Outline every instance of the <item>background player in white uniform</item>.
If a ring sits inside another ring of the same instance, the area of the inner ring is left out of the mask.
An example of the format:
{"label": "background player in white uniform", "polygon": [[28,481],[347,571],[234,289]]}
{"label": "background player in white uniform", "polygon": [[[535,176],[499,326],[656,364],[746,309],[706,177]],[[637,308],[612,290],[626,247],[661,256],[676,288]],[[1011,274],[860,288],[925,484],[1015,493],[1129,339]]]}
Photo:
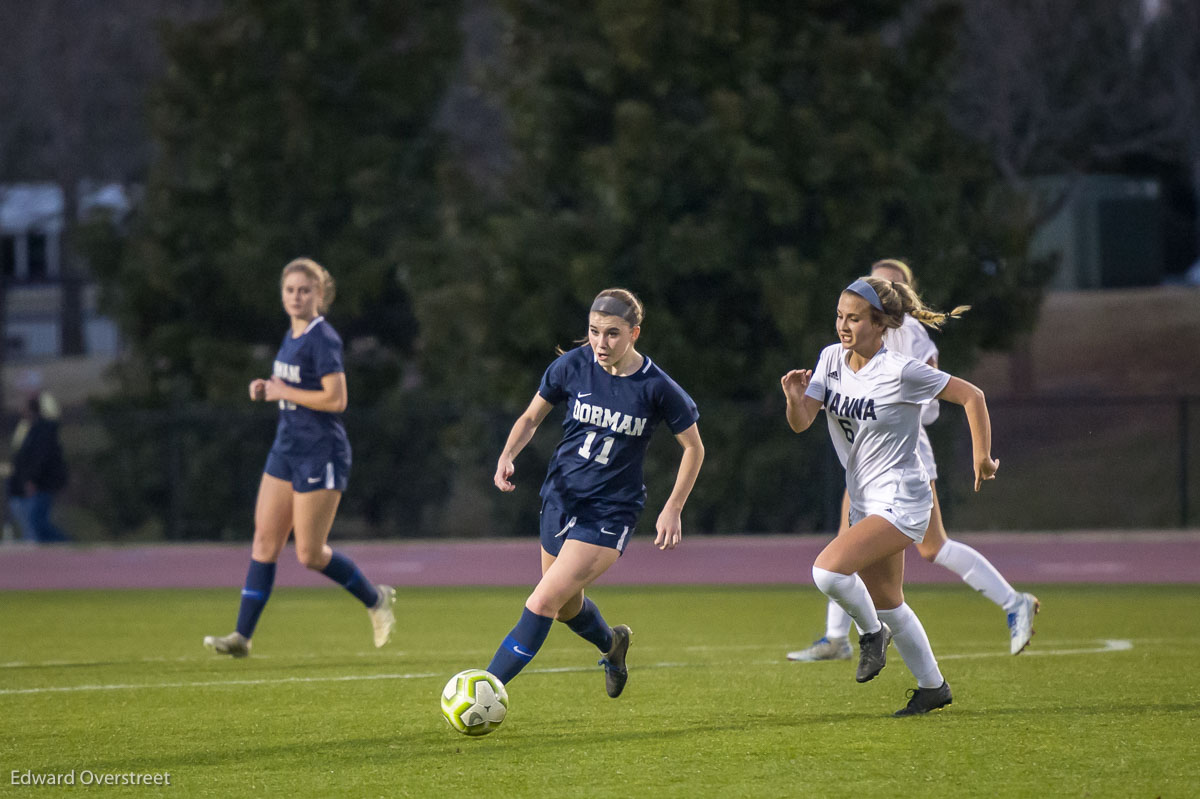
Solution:
{"label": "background player in white uniform", "polygon": [[[947,538],[935,485],[933,485],[933,506],[929,525],[923,540],[914,545],[922,557],[957,574],[969,585],[1005,611],[1010,637],[1010,652],[1016,656],[1028,645],[1034,633],[1033,618],[1041,605],[1033,594],[1017,592],[984,556],[969,546]],[[789,660],[806,662],[851,659],[849,636],[851,618],[835,602],[829,601],[827,611],[827,622],[824,636],[805,649],[788,653]],[[911,316],[905,316],[902,327],[885,331],[884,343],[887,348],[933,366],[938,367],[938,350],[923,325]],[[938,417],[938,400],[932,400],[923,407],[917,450],[933,484],[937,478],[937,470],[929,438],[924,428]],[[886,258],[872,265],[871,275],[915,288],[911,270],[904,262]],[[839,535],[848,528],[849,495],[844,495]]]}
{"label": "background player in white uniform", "polygon": [[641,333],[643,309],[639,300],[625,289],[606,289],[595,298],[589,314],[587,344],[564,353],[548,367],[534,399],[513,426],[497,464],[493,482],[503,492],[513,491],[514,461],[555,404],[567,405],[562,439],[551,459],[541,491],[541,580],[526,601],[521,618],[498,648],[486,670],[507,684],[536,655],[556,618],[599,649],[605,669],[606,692],[614,699],[621,694],[627,678],[625,659],[631,633],[627,625],[609,626],[584,590],[621,556],[644,505],[643,460],[655,425],[665,423],[683,449],[674,487],[657,519],[655,544],[661,549],[674,549],[682,539],[680,515],[701,467],[704,451],[697,425],[698,413],[694,402],[667,374],[634,347]]}
{"label": "background player in white uniform", "polygon": [[869,277],[854,281],[839,297],[836,328],[841,343],[825,347],[814,370],[792,370],[781,378],[789,424],[796,433],[808,428],[822,408],[826,411],[828,429],[846,473],[850,527],[819,553],[812,570],[816,587],[844,608],[862,631],[856,679],[861,683],[873,679],[886,664],[886,648],[893,638],[906,665],[917,679],[917,687],[898,716],[923,714],[951,703],[953,694],[940,671],[921,622],[903,599],[904,549],[924,537],[933,504],[929,475],[916,452],[922,404],[935,397],[964,405],[972,436],[976,490],[995,474],[999,464],[990,457],[990,422],[983,394],[978,388],[921,362],[888,350],[883,343],[884,330],[899,328],[906,314],[930,325],[940,325],[948,316],[928,310],[909,286]]}
{"label": "background player in white uniform", "polygon": [[216,653],[242,658],[250,654],[252,634],[272,591],[278,557],[293,532],[297,559],[308,568],[320,572],[344,587],[366,607],[373,626],[376,648],[388,642],[394,623],[394,588],[370,583],[350,558],[329,548],[327,541],[340,499],[347,486],[352,454],[340,416],[348,401],[341,339],[322,315],[335,298],[331,275],[317,262],[299,257],[285,266],[281,278],[282,303],[291,320],[274,362],[273,377],[249,383],[250,400],[278,402],[280,411],[275,440],[268,455],[257,496],[251,560],[241,597],[235,631],[226,636],[205,636],[204,645]]}

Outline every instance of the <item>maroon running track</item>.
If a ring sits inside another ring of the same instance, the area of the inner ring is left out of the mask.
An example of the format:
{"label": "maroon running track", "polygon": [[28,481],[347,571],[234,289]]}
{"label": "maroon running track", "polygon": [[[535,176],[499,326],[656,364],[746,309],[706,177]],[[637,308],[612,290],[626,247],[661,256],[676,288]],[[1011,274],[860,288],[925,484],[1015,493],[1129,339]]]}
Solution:
{"label": "maroon running track", "polygon": [[[1117,532],[967,534],[955,537],[981,551],[1013,583],[1200,583],[1200,532],[1123,531]],[[240,586],[251,549],[248,543],[222,544],[75,547],[71,546],[30,547],[19,545],[0,547],[0,590],[35,590]],[[824,536],[691,536],[674,552],[657,551],[649,540],[634,541],[619,562],[600,581],[609,584],[726,584],[811,583],[811,563],[828,539]],[[500,540],[338,543],[338,548],[353,558],[373,580],[399,586],[533,585],[539,576],[539,557],[536,539]],[[298,565],[289,549],[282,558],[276,584],[286,586],[325,586],[327,579]],[[925,562],[910,549],[907,560],[907,583],[950,583],[959,579],[948,571]]]}

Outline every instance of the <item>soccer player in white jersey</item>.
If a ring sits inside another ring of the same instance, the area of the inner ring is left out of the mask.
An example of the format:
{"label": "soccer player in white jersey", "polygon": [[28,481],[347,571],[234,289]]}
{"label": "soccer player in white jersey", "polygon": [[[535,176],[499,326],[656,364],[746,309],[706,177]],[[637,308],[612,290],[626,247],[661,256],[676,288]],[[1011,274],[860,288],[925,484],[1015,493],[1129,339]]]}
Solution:
{"label": "soccer player in white jersey", "polygon": [[[1029,643],[1034,633],[1033,620],[1041,605],[1033,594],[1017,592],[982,554],[967,545],[949,539],[944,526],[936,490],[937,469],[928,435],[924,428],[938,418],[938,401],[932,400],[922,408],[918,447],[918,454],[930,477],[933,494],[933,506],[929,525],[923,540],[914,544],[922,558],[954,572],[965,582],[1004,610],[1010,635],[1010,652],[1018,655]],[[788,660],[807,662],[851,659],[849,637],[851,618],[834,601],[828,604],[825,634],[808,648],[787,653]],[[885,331],[884,344],[889,350],[909,356],[937,368],[938,350],[923,325],[911,316],[905,316],[902,327]],[[911,269],[902,260],[886,259],[872,264],[871,275],[882,279],[915,287]],[[848,496],[844,495],[839,535],[848,528]]]}
{"label": "soccer player in white jersey", "polygon": [[841,341],[824,349],[814,370],[791,370],[781,378],[789,425],[797,434],[807,429],[823,408],[837,455],[846,469],[850,527],[826,546],[811,568],[815,585],[849,614],[861,632],[857,682],[871,681],[886,665],[886,649],[892,640],[918,683],[906,706],[895,712],[896,716],[920,715],[952,703],[952,691],[941,673],[920,620],[903,599],[904,549],[925,536],[934,502],[929,476],[916,451],[922,404],[934,398],[963,405],[971,431],[976,489],[995,476],[999,463],[992,459],[990,421],[983,392],[969,383],[883,346],[884,331],[901,327],[905,314],[934,327],[966,309],[959,307],[948,315],[929,310],[909,286],[868,276],[854,281],[838,298],[835,329]]}
{"label": "soccer player in white jersey", "polygon": [[205,636],[204,645],[216,653],[237,658],[250,655],[252,636],[273,589],[278,558],[289,538],[294,535],[296,555],[301,564],[336,581],[365,606],[373,627],[376,648],[389,641],[395,621],[393,609],[396,591],[390,586],[372,584],[349,557],[330,548],[327,542],[340,500],[347,487],[351,461],[351,448],[340,416],[348,401],[341,338],[322,315],[334,299],[334,282],[326,269],[309,258],[298,258],[285,265],[281,277],[281,300],[290,322],[277,354],[271,379],[254,379],[248,387],[251,401],[278,402],[279,414],[276,435],[262,474],[255,510],[255,526],[250,563],[241,597],[235,631],[225,636]]}
{"label": "soccer player in white jersey", "polygon": [[486,670],[508,684],[538,652],[556,619],[599,650],[607,694],[616,699],[627,682],[626,655],[632,631],[625,625],[610,626],[584,590],[621,557],[646,501],[642,462],[655,427],[664,423],[683,448],[674,487],[657,519],[655,544],[662,550],[674,549],[681,541],[681,512],[703,463],[704,451],[697,424],[699,416],[695,402],[660,367],[636,349],[644,313],[641,302],[630,291],[613,288],[600,292],[589,310],[587,343],[569,350],[550,364],[529,406],[517,420],[497,461],[494,483],[502,492],[513,492],[514,461],[555,405],[566,405],[563,436],[551,460],[541,490],[540,534],[542,577],[526,601],[519,622],[502,641]]}

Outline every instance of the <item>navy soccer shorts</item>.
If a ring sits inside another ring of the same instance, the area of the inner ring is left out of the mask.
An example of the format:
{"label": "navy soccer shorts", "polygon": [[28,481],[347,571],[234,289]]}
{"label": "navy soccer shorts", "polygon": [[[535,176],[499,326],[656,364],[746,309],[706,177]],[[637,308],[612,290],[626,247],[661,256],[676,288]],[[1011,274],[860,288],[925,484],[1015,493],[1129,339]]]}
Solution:
{"label": "navy soccer shorts", "polygon": [[350,468],[350,458],[334,452],[327,452],[323,454],[298,456],[281,454],[272,449],[268,456],[264,471],[273,477],[290,482],[295,492],[300,493],[329,489],[345,492],[347,487]]}
{"label": "navy soccer shorts", "polygon": [[543,550],[555,557],[559,555],[564,541],[571,539],[614,549],[622,554],[634,529],[636,517],[632,515],[617,515],[606,521],[583,521],[554,504],[545,501],[540,514],[540,540]]}

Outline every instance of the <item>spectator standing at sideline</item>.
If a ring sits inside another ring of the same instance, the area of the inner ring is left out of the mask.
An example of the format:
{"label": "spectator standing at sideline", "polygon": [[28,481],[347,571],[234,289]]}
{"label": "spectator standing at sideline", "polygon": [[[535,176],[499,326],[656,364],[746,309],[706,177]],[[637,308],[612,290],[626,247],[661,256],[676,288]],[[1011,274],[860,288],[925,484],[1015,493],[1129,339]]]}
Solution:
{"label": "spectator standing at sideline", "polygon": [[9,505],[26,541],[41,543],[52,543],[70,541],[68,535],[52,522],[50,516],[56,495],[65,487],[68,479],[68,470],[59,438],[59,407],[53,396],[48,391],[38,391],[30,396],[23,410],[23,415],[14,432],[12,444],[13,458],[8,484]]}

